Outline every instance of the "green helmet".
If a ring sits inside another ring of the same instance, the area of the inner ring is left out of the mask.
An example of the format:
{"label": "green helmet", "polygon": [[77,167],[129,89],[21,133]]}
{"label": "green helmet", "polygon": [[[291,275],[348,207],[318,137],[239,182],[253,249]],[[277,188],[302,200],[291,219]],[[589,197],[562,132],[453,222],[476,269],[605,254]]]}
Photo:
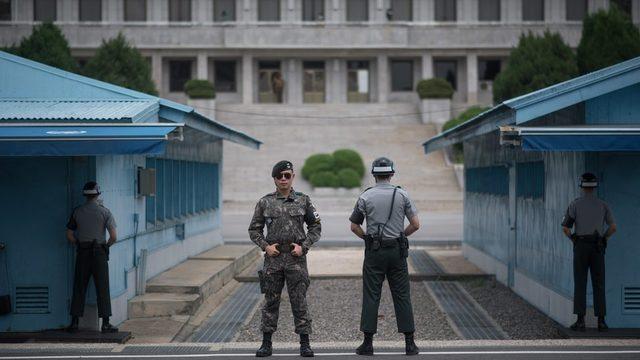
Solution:
{"label": "green helmet", "polygon": [[390,175],[395,173],[393,161],[385,157],[379,157],[373,161],[371,173],[374,175]]}

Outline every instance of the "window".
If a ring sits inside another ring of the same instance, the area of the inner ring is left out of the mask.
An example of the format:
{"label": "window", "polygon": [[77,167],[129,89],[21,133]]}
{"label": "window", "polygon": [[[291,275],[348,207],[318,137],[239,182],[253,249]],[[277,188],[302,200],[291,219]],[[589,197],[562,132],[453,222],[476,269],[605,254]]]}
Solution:
{"label": "window", "polygon": [[619,10],[620,10],[628,16],[631,17],[632,13],[632,0],[611,0],[611,6],[617,6]]}
{"label": "window", "polygon": [[169,62],[169,90],[172,92],[180,92],[184,91],[184,86],[187,81],[191,79],[192,73],[192,60],[173,60]]}
{"label": "window", "polygon": [[503,196],[508,196],[509,186],[509,177],[507,167],[503,166],[492,166],[488,167],[465,168],[465,192]]}
{"label": "window", "polygon": [[516,164],[516,196],[520,197],[538,199],[543,199],[545,191],[545,172],[544,161],[536,161],[532,162],[524,162]]}
{"label": "window", "polygon": [[435,0],[435,21],[456,21],[457,17],[456,12],[456,0]]}
{"label": "window", "polygon": [[412,21],[412,0],[391,0],[391,8],[387,12],[387,19],[390,21]]}
{"label": "window", "polygon": [[523,21],[544,21],[544,0],[524,0],[522,4],[523,7],[522,11]]}
{"label": "window", "polygon": [[232,21],[236,21],[235,4],[235,0],[216,0],[214,3],[214,21],[219,22]]}
{"label": "window", "polygon": [[214,61],[214,84],[216,92],[236,92],[236,61]]}
{"label": "window", "polygon": [[279,61],[258,61],[258,101],[261,103],[282,103],[283,99],[285,83],[282,74]]}
{"label": "window", "polygon": [[303,21],[325,21],[324,8],[324,0],[303,0]]}
{"label": "window", "polygon": [[124,21],[146,21],[146,17],[147,17],[146,13],[147,7],[146,0],[125,0],[124,7]]}
{"label": "window", "polygon": [[368,21],[369,17],[368,0],[347,0],[347,7],[346,11],[347,21]]}
{"label": "window", "polygon": [[483,60],[481,58],[478,62],[478,70],[479,80],[486,81],[493,81],[501,70],[501,61],[496,59],[487,59]]}
{"label": "window", "polygon": [[169,0],[169,21],[174,22],[184,22],[191,21],[191,0]]}
{"label": "window", "polygon": [[358,103],[369,102],[369,79],[370,81],[369,65],[369,61],[347,61],[347,102],[352,103]]}
{"label": "window", "polygon": [[280,21],[280,0],[258,0],[258,21]]}
{"label": "window", "polygon": [[52,22],[57,20],[57,0],[34,0],[34,21]]}
{"label": "window", "polygon": [[0,21],[10,21],[11,19],[11,0],[0,0]]}
{"label": "window", "polygon": [[303,61],[303,68],[304,73],[303,82],[303,90],[304,88],[303,101],[306,103],[323,103],[325,100],[325,65],[323,61]]}
{"label": "window", "polygon": [[80,0],[79,5],[79,21],[102,21],[102,0]]}
{"label": "window", "polygon": [[454,60],[438,60],[434,62],[434,72],[436,78],[441,78],[446,80],[450,83],[454,90],[457,90],[457,62]]}
{"label": "window", "polygon": [[146,168],[156,168],[156,196],[146,196],[146,222],[150,225],[170,219],[177,219],[198,213],[218,208],[219,201],[218,186],[219,182],[218,169],[218,164],[156,158],[146,158]]}
{"label": "window", "polygon": [[587,0],[566,0],[566,20],[571,21],[582,21],[587,13]]}
{"label": "window", "polygon": [[480,0],[478,4],[478,17],[479,21],[500,21],[501,16],[500,15],[501,11],[500,6],[500,0]]}
{"label": "window", "polygon": [[413,61],[409,60],[392,60],[391,63],[391,73],[392,91],[413,91],[413,79],[414,75],[413,70]]}

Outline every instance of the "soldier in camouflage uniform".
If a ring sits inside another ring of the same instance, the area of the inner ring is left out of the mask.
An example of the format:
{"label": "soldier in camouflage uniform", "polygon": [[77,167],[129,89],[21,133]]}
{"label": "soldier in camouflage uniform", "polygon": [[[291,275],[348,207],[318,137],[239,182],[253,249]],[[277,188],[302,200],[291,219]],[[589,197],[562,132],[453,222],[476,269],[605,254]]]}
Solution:
{"label": "soldier in camouflage uniform", "polygon": [[[306,300],[306,292],[309,285],[309,280],[306,259],[306,254],[312,245],[319,240],[321,232],[320,218],[309,197],[292,189],[292,183],[295,176],[291,162],[287,161],[280,161],[273,167],[272,174],[277,191],[266,195],[259,200],[249,227],[250,239],[265,252],[264,267],[261,273],[261,287],[265,296],[265,302],[262,311],[262,322],[263,344],[256,354],[258,358],[272,355],[271,335],[276,332],[282,288],[286,282],[295,322],[295,332],[300,335],[300,355],[307,357],[315,356],[308,341],[311,330],[311,319],[308,312]],[[265,238],[263,231],[265,224],[267,228],[267,235]],[[307,234],[304,230],[304,223],[307,223]]]}

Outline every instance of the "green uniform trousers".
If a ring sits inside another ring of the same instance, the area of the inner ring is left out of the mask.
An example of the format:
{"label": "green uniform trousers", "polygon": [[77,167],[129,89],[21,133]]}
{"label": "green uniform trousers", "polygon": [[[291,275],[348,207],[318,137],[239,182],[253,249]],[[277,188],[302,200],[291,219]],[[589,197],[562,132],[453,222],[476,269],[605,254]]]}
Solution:
{"label": "green uniform trousers", "polygon": [[377,333],[378,310],[380,301],[383,282],[386,276],[388,281],[394,304],[398,330],[400,333],[414,332],[415,328],[410,293],[410,284],[406,258],[400,252],[398,246],[365,250],[365,257],[363,267],[363,299],[360,330],[367,333]]}

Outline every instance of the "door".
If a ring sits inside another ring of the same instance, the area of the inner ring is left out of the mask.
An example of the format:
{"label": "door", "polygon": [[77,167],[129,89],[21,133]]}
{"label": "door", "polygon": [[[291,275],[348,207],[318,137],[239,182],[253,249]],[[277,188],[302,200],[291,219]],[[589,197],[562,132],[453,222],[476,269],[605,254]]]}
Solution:
{"label": "door", "polygon": [[640,256],[640,243],[637,238],[640,233],[640,221],[638,221],[638,209],[640,209],[640,154],[601,154],[598,160],[598,174],[600,178],[599,196],[608,203],[616,221],[618,230],[610,241],[605,255],[606,271],[606,279],[607,321],[610,327],[629,327],[636,328],[640,326],[640,273],[638,269],[638,260]]}
{"label": "door", "polygon": [[0,316],[0,331],[34,331],[64,327],[69,319],[70,282],[72,278],[70,260],[72,251],[65,238],[64,233],[69,213],[68,172],[69,158],[37,158],[33,157],[15,158],[0,158],[0,231],[0,242],[6,246],[0,255],[1,267],[0,276],[5,277],[0,282],[5,287],[0,291],[11,294],[12,314]]}

